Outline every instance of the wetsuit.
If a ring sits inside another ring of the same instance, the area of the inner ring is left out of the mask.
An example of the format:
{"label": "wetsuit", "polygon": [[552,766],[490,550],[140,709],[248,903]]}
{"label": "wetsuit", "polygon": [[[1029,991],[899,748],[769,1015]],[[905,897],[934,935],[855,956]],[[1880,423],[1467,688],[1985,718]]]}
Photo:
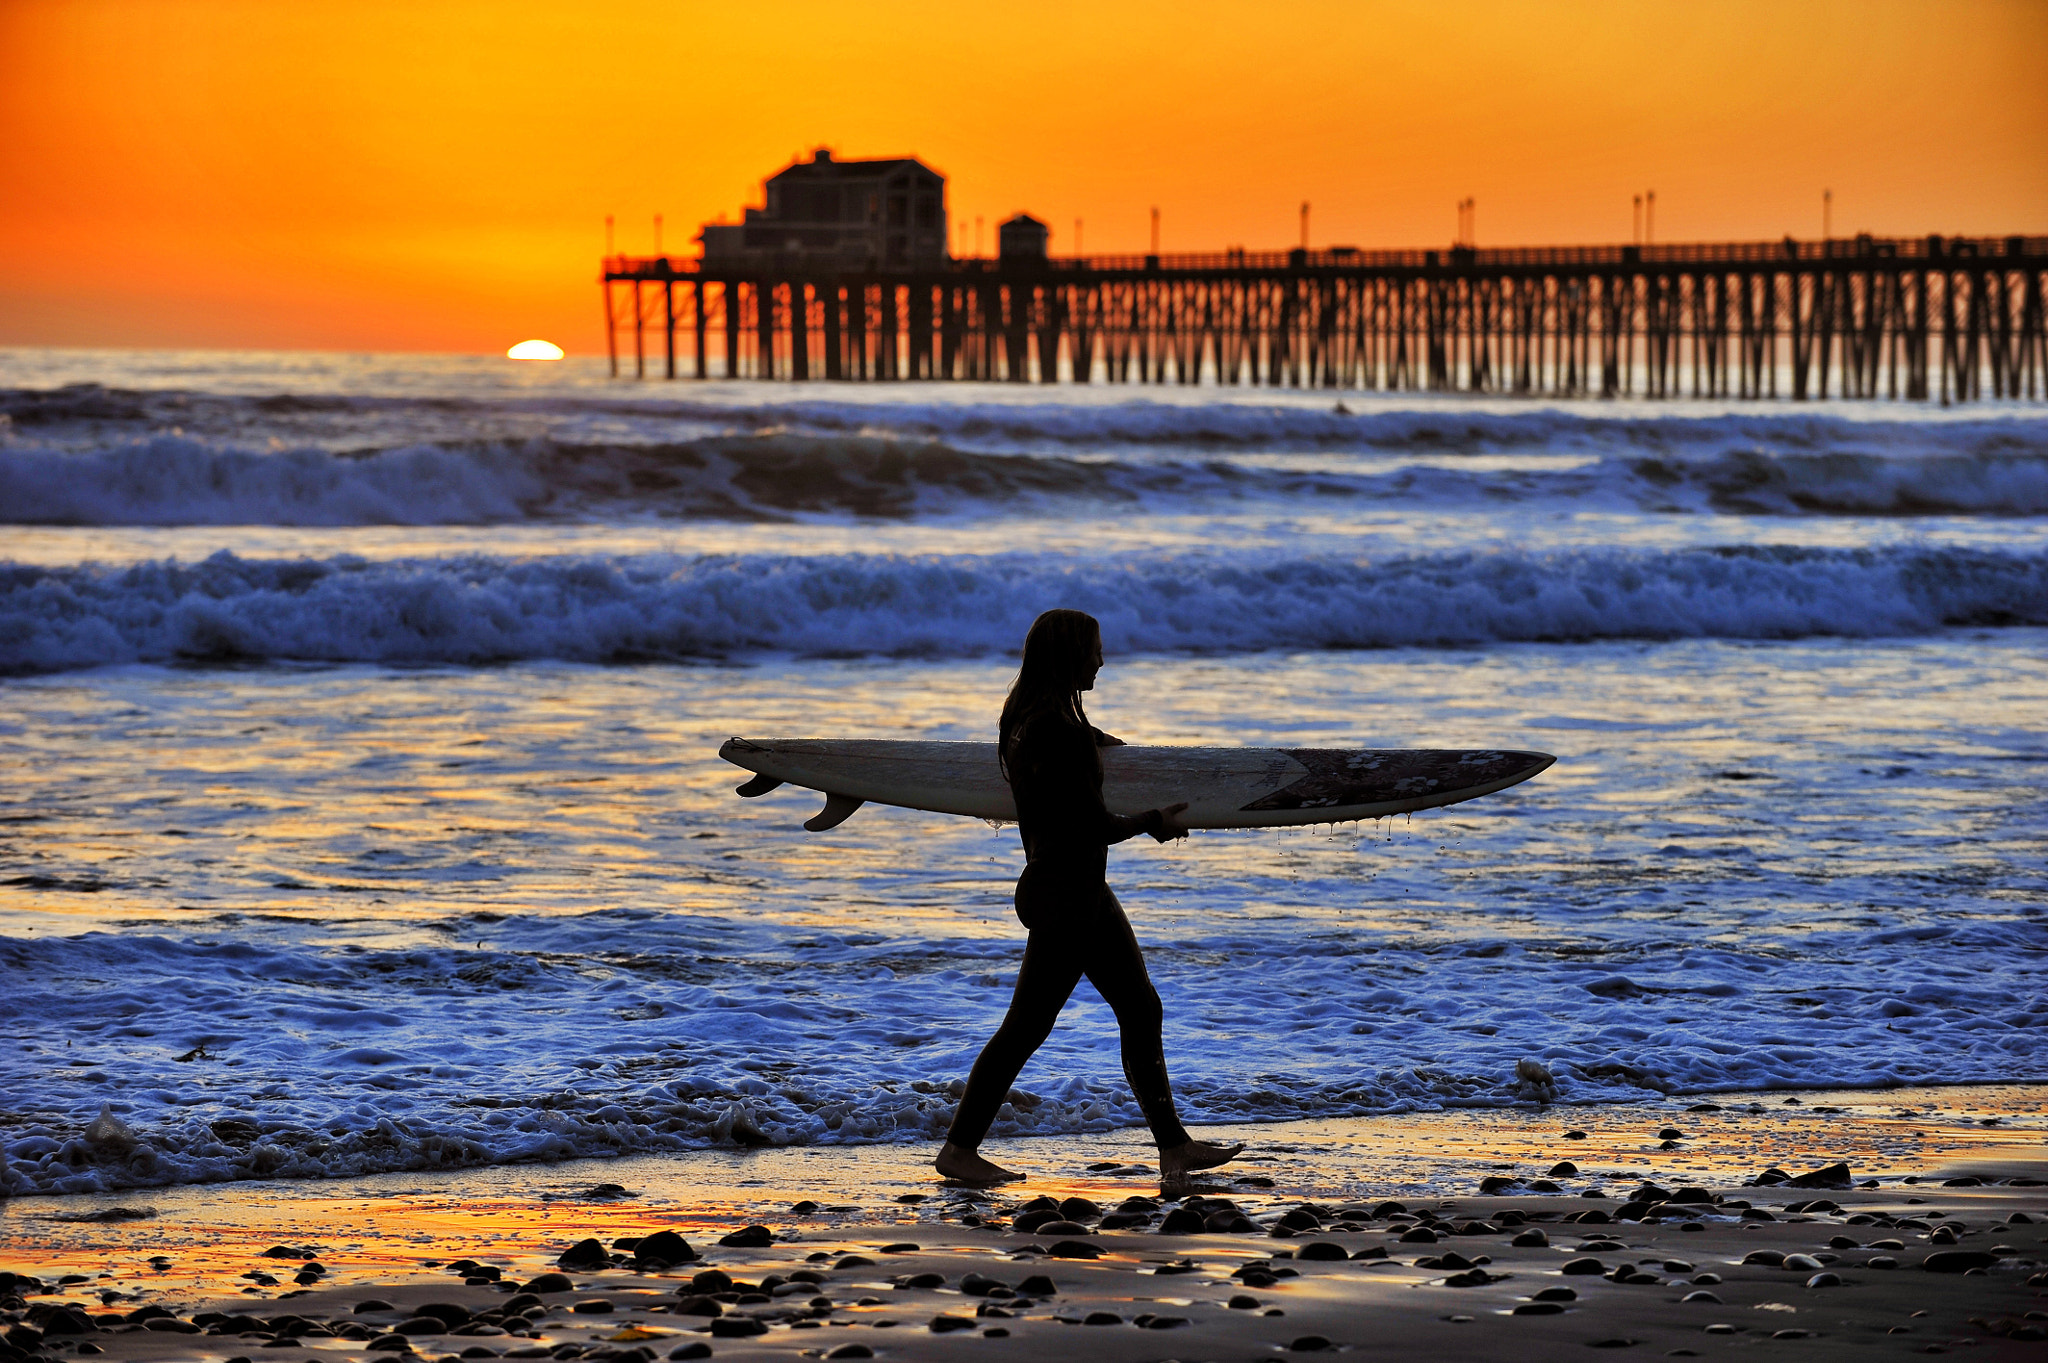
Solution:
{"label": "wetsuit", "polygon": [[1124,1071],[1160,1149],[1173,1148],[1190,1139],[1175,1112],[1163,1055],[1161,1006],[1127,917],[1105,881],[1107,846],[1162,827],[1160,810],[1133,817],[1112,815],[1103,804],[1099,747],[1114,740],[1052,711],[1028,718],[1013,737],[1007,763],[1028,864],[1016,892],[1016,913],[1030,932],[1007,1016],[975,1063],[947,1139],[963,1149],[977,1148],[1025,1063],[1050,1034],[1061,1009],[1084,974],[1113,1009],[1119,1024]]}

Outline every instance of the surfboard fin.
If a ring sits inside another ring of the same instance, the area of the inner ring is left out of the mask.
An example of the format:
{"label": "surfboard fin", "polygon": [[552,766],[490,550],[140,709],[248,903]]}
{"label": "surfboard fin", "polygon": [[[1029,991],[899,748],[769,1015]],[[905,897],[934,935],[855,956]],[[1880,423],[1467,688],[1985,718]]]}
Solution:
{"label": "surfboard fin", "polygon": [[742,797],[753,798],[766,794],[784,784],[782,780],[762,774],[758,774],[736,788],[736,793]]}
{"label": "surfboard fin", "polygon": [[841,794],[827,792],[825,805],[819,814],[806,821],[803,826],[806,830],[814,832],[826,831],[841,824],[864,804],[865,800]]}

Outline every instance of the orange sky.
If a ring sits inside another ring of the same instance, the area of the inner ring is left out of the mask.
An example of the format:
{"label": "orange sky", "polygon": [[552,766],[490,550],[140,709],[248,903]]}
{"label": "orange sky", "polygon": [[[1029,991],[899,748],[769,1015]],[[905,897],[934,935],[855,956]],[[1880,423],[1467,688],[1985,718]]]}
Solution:
{"label": "orange sky", "polygon": [[1300,200],[1311,200],[1316,244],[1431,246],[1451,239],[1457,199],[1475,195],[1481,245],[1628,240],[1634,192],[1656,190],[1658,240],[1818,235],[1822,188],[1833,188],[1836,233],[2048,233],[2048,0],[1387,2],[852,3],[613,0],[604,5],[488,0],[0,0],[0,344],[490,351],[538,335],[585,353],[603,348],[596,271],[606,213],[616,213],[622,250],[651,250],[653,214],[666,214],[668,247],[684,251],[698,223],[756,200],[759,179],[820,142],[850,156],[914,153],[947,174],[954,220],[1036,212],[1068,251],[1078,215],[1088,251],[1142,251],[1152,204],[1162,207],[1165,250],[1293,245]]}

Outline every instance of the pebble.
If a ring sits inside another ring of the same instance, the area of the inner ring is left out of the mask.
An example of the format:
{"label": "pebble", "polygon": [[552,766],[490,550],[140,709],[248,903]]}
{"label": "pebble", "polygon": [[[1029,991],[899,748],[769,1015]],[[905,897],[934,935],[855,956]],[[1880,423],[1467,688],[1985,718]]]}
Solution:
{"label": "pebble", "polygon": [[[881,1246],[877,1252],[886,1254],[913,1253],[919,1252],[921,1248],[919,1244],[912,1242],[897,1242]],[[844,1267],[844,1260],[840,1266]]]}
{"label": "pebble", "polygon": [[695,1261],[701,1257],[684,1238],[672,1231],[662,1230],[640,1239],[632,1250],[637,1266],[668,1265]]}
{"label": "pebble", "polygon": [[1590,1276],[1604,1274],[1607,1270],[1605,1265],[1597,1258],[1586,1257],[1567,1261],[1559,1271],[1566,1276]]}
{"label": "pebble", "polygon": [[[875,1357],[873,1350],[867,1345],[855,1343],[848,1343],[829,1350],[823,1355],[827,1360],[867,1359]],[[680,1356],[672,1353],[671,1358]]]}
{"label": "pebble", "polygon": [[773,1244],[773,1234],[767,1227],[760,1225],[750,1225],[723,1237],[718,1241],[721,1246],[740,1248],[761,1248]]}
{"label": "pebble", "polygon": [[555,1261],[558,1267],[580,1271],[609,1268],[611,1258],[602,1243],[594,1238],[587,1238],[577,1242],[562,1252]]}
{"label": "pebble", "polygon": [[1532,1301],[1515,1306],[1512,1315],[1549,1315],[1562,1314],[1566,1308],[1561,1304],[1551,1301]]}
{"label": "pebble", "polygon": [[544,1273],[520,1286],[520,1291],[528,1293],[543,1294],[565,1292],[573,1290],[573,1283],[566,1275],[559,1273]]}
{"label": "pebble", "polygon": [[743,1338],[766,1334],[768,1329],[764,1321],[745,1316],[724,1316],[711,1321],[711,1333],[716,1338]]}
{"label": "pebble", "polygon": [[1820,1272],[1806,1279],[1805,1286],[1810,1289],[1815,1289],[1841,1286],[1844,1282],[1838,1275],[1832,1272]]}
{"label": "pebble", "polygon": [[1350,1256],[1342,1246],[1331,1242],[1312,1242],[1301,1247],[1296,1257],[1305,1261],[1333,1261],[1348,1260]]}
{"label": "pebble", "polygon": [[1539,1228],[1530,1228],[1519,1233],[1510,1242],[1513,1247],[1532,1248],[1548,1247],[1550,1242],[1546,1233]]}
{"label": "pebble", "polygon": [[1332,1346],[1331,1341],[1321,1335],[1304,1335],[1293,1340],[1288,1347],[1290,1352],[1316,1352],[1329,1350]]}
{"label": "pebble", "polygon": [[940,1334],[977,1328],[973,1319],[941,1314],[932,1318],[929,1325],[930,1333]]}
{"label": "pebble", "polygon": [[1844,1162],[1838,1162],[1787,1180],[1787,1186],[1801,1188],[1846,1188],[1852,1185],[1852,1174],[1849,1166]]}
{"label": "pebble", "polygon": [[1124,1323],[1123,1318],[1115,1313],[1106,1311],[1095,1311],[1089,1313],[1082,1321],[1083,1325],[1098,1326],[1120,1325]]}
{"label": "pebble", "polygon": [[1261,1305],[1257,1298],[1243,1294],[1238,1294],[1229,1298],[1227,1304],[1230,1310],[1249,1310],[1256,1309]]}
{"label": "pebble", "polygon": [[[710,1346],[700,1341],[694,1341],[683,1345],[669,1353],[668,1358],[672,1360],[689,1360],[710,1358],[714,1355]],[[837,1352],[829,1356],[850,1357],[872,1357],[872,1352],[865,1350],[865,1346],[847,1345],[841,1349],[851,1349],[856,1348],[864,1350],[861,1354],[848,1354]]]}
{"label": "pebble", "polygon": [[1962,1273],[1974,1269],[1992,1267],[1997,1261],[1997,1257],[1989,1252],[1968,1250],[1943,1250],[1930,1254],[1920,1266],[1926,1271],[1944,1273]]}
{"label": "pebble", "polygon": [[1560,1161],[1547,1171],[1547,1176],[1551,1178],[1570,1177],[1576,1176],[1580,1171],[1577,1165],[1569,1161]]}

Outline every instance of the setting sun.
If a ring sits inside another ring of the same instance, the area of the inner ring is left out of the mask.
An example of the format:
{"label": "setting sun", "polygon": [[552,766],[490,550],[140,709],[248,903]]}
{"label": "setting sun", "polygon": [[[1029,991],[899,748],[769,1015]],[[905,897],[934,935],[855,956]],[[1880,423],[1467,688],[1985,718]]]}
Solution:
{"label": "setting sun", "polygon": [[514,360],[543,361],[561,360],[566,353],[561,347],[547,341],[538,339],[530,339],[516,344],[507,350],[507,357]]}

